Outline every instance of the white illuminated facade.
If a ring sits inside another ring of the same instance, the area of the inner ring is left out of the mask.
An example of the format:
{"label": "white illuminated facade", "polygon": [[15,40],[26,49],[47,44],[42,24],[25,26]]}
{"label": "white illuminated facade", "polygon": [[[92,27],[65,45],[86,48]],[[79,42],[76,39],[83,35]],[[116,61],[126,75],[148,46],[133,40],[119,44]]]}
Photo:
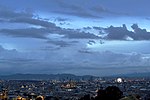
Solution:
{"label": "white illuminated facade", "polygon": [[116,82],[121,83],[123,82],[122,78],[117,78]]}

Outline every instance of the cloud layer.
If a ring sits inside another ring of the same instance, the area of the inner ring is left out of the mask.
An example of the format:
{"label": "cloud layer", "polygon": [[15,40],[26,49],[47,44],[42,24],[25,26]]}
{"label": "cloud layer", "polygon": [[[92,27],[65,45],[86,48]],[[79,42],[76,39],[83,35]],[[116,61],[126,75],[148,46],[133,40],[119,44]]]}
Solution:
{"label": "cloud layer", "polygon": [[[149,23],[148,19],[150,15],[149,10],[148,0],[116,0],[114,1],[100,0],[99,1],[93,0],[35,0],[31,1],[27,0],[15,0],[11,1],[5,0],[0,0],[0,59],[0,73],[4,74],[13,73],[66,73],[83,74],[83,73],[95,75],[102,75],[120,73],[124,73],[144,71],[150,71],[149,67],[150,65],[150,51],[149,44],[150,36],[149,27],[147,23]],[[132,27],[129,30],[129,24]],[[119,25],[124,24],[121,26]]]}
{"label": "cloud layer", "polygon": [[[95,75],[115,74],[116,73],[108,72],[104,74],[105,73],[100,73],[96,72],[96,70],[100,72],[103,70],[111,69],[115,71],[116,71],[116,69],[121,72],[123,67],[124,68],[127,68],[125,72],[124,70],[122,73],[130,72],[129,71],[129,69],[135,69],[135,71],[139,69],[142,69],[143,72],[145,68],[150,65],[150,57],[144,57],[144,55],[136,53],[127,54],[123,54],[111,52],[109,51],[99,52],[95,52],[87,50],[81,49],[83,50],[78,49],[78,51],[72,49],[72,54],[69,53],[67,48],[65,49],[61,49],[61,52],[52,51],[42,52],[41,53],[37,52],[29,52],[23,53],[19,52],[16,50],[10,50],[4,49],[1,45],[0,50],[0,60],[1,64],[0,65],[1,73],[6,73],[4,72],[11,73],[28,73],[32,71],[32,73],[58,73],[68,72],[72,70],[75,70],[80,69],[81,71],[78,71],[78,74],[82,74],[82,70],[83,71],[89,70],[86,74],[94,74],[90,72],[92,71],[91,70],[95,70]],[[11,70],[15,68],[15,72]],[[76,74],[75,71],[74,74]],[[1,67],[4,66],[6,67]],[[142,67],[137,67],[140,66]],[[148,68],[147,71],[149,70]],[[63,55],[62,53],[63,51]],[[128,72],[127,70],[128,68]]]}

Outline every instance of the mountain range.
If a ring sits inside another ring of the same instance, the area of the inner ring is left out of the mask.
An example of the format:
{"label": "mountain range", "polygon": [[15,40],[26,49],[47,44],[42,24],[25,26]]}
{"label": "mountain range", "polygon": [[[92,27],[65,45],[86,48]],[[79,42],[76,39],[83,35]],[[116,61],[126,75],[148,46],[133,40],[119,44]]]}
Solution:
{"label": "mountain range", "polygon": [[78,76],[71,74],[13,74],[11,75],[0,75],[0,79],[5,80],[79,80],[83,79],[84,80],[88,80],[96,78],[97,78],[99,77],[89,75],[79,76]]}
{"label": "mountain range", "polygon": [[[100,78],[101,77],[89,75],[79,76],[72,74],[13,74],[11,75],[0,75],[0,80],[88,80]],[[146,72],[144,73],[139,73],[123,74],[116,75],[110,76],[106,76],[109,77],[125,77],[134,78],[132,77],[137,78],[150,78],[150,72]]]}

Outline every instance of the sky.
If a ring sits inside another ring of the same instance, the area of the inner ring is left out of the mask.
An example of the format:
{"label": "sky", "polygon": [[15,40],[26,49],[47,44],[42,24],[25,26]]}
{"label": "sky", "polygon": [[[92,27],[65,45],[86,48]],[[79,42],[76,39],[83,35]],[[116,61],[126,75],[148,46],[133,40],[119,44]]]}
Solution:
{"label": "sky", "polygon": [[149,0],[0,0],[0,74],[5,75],[18,73],[47,74],[55,74],[68,73],[78,75],[88,75],[105,76],[121,74],[136,73],[150,72],[150,25],[149,27],[150,19]]}

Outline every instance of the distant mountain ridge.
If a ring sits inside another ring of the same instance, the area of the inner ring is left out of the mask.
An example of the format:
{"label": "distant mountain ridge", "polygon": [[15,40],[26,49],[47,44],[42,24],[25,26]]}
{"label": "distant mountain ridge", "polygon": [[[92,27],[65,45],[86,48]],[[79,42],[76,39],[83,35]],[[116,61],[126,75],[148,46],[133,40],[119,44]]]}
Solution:
{"label": "distant mountain ridge", "polygon": [[[87,75],[79,76],[72,74],[14,74],[10,75],[0,75],[0,80],[81,80],[81,79],[85,80],[89,80],[99,78],[98,76]],[[109,76],[105,76],[108,77],[127,77],[131,78],[133,77],[142,78],[146,77],[144,78],[150,78],[150,72],[146,72],[144,73],[138,73],[122,74],[115,75]]]}
{"label": "distant mountain ridge", "polygon": [[0,79],[5,80],[55,80],[53,79],[60,80],[77,80],[82,79],[87,80],[95,78],[99,78],[98,77],[89,75],[79,76],[78,76],[71,74],[13,74],[11,75],[0,75]]}
{"label": "distant mountain ridge", "polygon": [[142,78],[146,77],[144,78],[150,78],[150,72],[145,72],[143,73],[136,73],[124,74],[114,75],[111,77],[131,77],[132,78],[133,77]]}

